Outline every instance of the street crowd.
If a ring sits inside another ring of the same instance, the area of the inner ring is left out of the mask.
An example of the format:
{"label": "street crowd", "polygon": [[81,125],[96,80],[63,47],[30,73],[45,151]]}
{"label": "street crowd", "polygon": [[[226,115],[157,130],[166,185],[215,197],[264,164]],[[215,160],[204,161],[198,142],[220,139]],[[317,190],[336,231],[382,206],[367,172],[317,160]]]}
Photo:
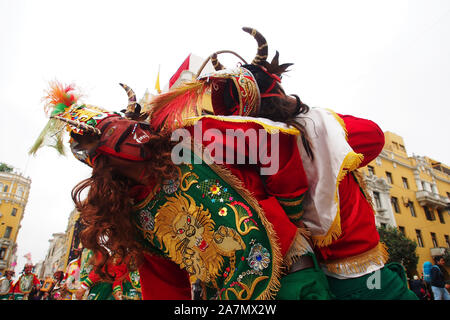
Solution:
{"label": "street crowd", "polygon": [[0,276],[0,300],[141,300],[139,272],[136,270],[130,271],[126,260],[117,255],[114,255],[108,258],[102,271],[96,270],[90,262],[92,257],[92,251],[85,249],[77,249],[75,252],[76,257],[67,264],[66,272],[59,270],[54,272],[52,276],[41,280],[33,271],[35,267],[32,263],[26,263],[18,279],[14,281],[15,272],[12,270],[5,270],[4,274]]}

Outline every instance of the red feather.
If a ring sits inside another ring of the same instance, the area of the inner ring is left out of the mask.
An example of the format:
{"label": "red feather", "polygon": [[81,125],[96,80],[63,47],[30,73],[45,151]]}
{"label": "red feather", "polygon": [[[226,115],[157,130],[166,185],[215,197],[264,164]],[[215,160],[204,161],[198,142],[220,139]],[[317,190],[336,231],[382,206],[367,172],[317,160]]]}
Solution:
{"label": "red feather", "polygon": [[153,108],[151,123],[152,127],[156,130],[164,130],[162,129],[173,130],[182,125],[183,120],[183,116],[192,115],[196,113],[197,104],[198,100],[203,94],[208,87],[204,82],[197,81],[184,84],[182,87],[176,88],[164,94],[159,95],[150,102]]}

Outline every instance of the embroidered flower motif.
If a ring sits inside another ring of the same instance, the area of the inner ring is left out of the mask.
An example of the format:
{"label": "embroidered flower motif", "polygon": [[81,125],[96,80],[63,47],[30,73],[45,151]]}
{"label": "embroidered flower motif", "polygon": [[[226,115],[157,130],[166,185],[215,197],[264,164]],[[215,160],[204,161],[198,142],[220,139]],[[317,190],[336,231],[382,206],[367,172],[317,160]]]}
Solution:
{"label": "embroidered flower motif", "polygon": [[223,216],[223,217],[227,216],[227,209],[228,208],[224,207],[220,209],[219,212],[219,216]]}
{"label": "embroidered flower motif", "polygon": [[167,194],[172,194],[177,191],[179,187],[179,183],[178,179],[176,180],[169,179],[163,181],[163,185],[162,187],[163,191]]}
{"label": "embroidered flower motif", "polygon": [[220,186],[216,185],[212,185],[210,188],[209,193],[213,195],[219,195],[221,190]]}
{"label": "embroidered flower motif", "polygon": [[152,231],[154,229],[154,225],[155,221],[153,216],[150,211],[148,211],[144,209],[139,213],[139,217],[140,223],[143,229]]}
{"label": "embroidered flower motif", "polygon": [[256,271],[260,271],[264,269],[269,265],[270,261],[270,254],[267,249],[262,246],[261,244],[257,243],[252,247],[250,251],[249,256],[247,259],[249,265],[252,269]]}

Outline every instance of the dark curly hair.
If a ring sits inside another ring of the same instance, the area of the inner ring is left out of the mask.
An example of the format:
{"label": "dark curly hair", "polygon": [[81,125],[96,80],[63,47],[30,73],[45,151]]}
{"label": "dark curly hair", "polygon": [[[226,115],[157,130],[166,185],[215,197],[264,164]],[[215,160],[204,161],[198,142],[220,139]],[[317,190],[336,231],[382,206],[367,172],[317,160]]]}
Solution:
{"label": "dark curly hair", "polygon": [[312,160],[314,157],[309,137],[303,124],[299,123],[296,119],[298,115],[307,113],[310,109],[308,105],[304,104],[298,96],[294,94],[290,96],[294,96],[297,102],[295,106],[287,99],[284,90],[278,81],[277,81],[271,89],[270,88],[275,79],[270,75],[275,75],[281,78],[282,74],[285,73],[287,68],[293,64],[289,63],[279,65],[278,60],[278,51],[270,64],[266,61],[262,61],[260,65],[249,64],[242,66],[251,72],[255,78],[261,93],[264,93],[270,89],[269,93],[280,93],[283,95],[275,96],[262,97],[259,112],[256,116],[257,116],[269,119],[273,121],[282,122],[299,130],[301,134],[302,143],[308,155]]}
{"label": "dark curly hair", "polygon": [[[129,266],[130,270],[134,269],[141,264],[143,256],[143,249],[138,239],[137,229],[133,224],[131,215],[133,210],[129,190],[137,183],[121,173],[118,166],[114,164],[114,159],[110,156],[103,154],[96,159],[91,176],[77,184],[72,191],[72,198],[80,215],[83,226],[80,236],[83,247],[93,250],[95,259],[93,263],[95,271],[106,281],[111,281],[112,277],[105,266],[114,253],[118,253],[123,257],[128,257],[127,261],[133,262]],[[147,144],[148,149],[152,151],[153,157],[149,160],[144,162],[148,178],[154,181],[173,177],[177,169],[171,160],[171,151],[173,144],[168,135],[153,135],[153,137]],[[82,198],[83,191],[87,191],[86,197]],[[129,162],[130,166],[136,162]]]}

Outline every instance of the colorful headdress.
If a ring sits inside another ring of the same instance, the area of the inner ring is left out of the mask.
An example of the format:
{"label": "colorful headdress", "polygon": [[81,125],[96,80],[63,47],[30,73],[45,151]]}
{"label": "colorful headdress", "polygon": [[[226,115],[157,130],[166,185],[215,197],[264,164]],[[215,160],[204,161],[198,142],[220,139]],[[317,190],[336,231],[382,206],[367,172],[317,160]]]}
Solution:
{"label": "colorful headdress", "polygon": [[[62,139],[65,127],[70,134],[70,143],[71,151],[77,159],[91,166],[98,155],[103,153],[124,159],[136,161],[143,161],[149,157],[149,152],[143,147],[150,138],[149,125],[132,119],[141,119],[140,108],[136,101],[136,97],[133,91],[126,85],[120,84],[126,91],[129,99],[127,107],[123,114],[116,112],[110,112],[101,108],[89,105],[77,103],[77,98],[73,92],[74,86],[64,86],[57,82],[52,82],[46,98],[46,110],[50,115],[50,120],[29,152],[34,155],[38,149],[45,145],[55,147],[60,153],[64,155],[63,143]],[[89,145],[84,142],[89,141]]]}
{"label": "colorful headdress", "polygon": [[70,133],[74,133],[79,135],[88,134],[100,134],[100,132],[96,127],[101,120],[111,116],[119,116],[119,113],[111,113],[98,107],[83,104],[79,105],[78,100],[79,95],[75,93],[75,87],[72,85],[64,85],[56,81],[51,82],[46,96],[44,97],[45,103],[44,109],[50,118],[47,124],[30,150],[29,154],[35,154],[37,150],[44,146],[55,147],[60,154],[65,154],[63,142],[64,129]]}
{"label": "colorful headdress", "polygon": [[[254,58],[250,64],[245,63],[242,67],[246,68],[253,74],[257,81],[258,86],[261,93],[261,98],[272,97],[281,95],[278,91],[277,84],[281,83],[281,76],[292,63],[288,63],[280,65],[279,62],[279,54],[278,50],[270,63],[267,61],[268,53],[268,45],[266,40],[262,34],[255,29],[246,27],[242,29],[253,36],[257,42],[258,46],[257,52]],[[211,55],[210,58],[217,72],[225,67],[217,60],[217,54],[231,51],[223,51],[219,51]]]}
{"label": "colorful headdress", "polygon": [[[278,60],[279,55],[277,51],[271,63],[267,62],[268,50],[267,40],[256,30],[244,27],[244,31],[250,33],[256,40],[258,44],[257,53],[250,65],[235,52],[228,50],[217,51],[205,60],[197,73],[197,80],[185,84],[180,87],[158,96],[152,101],[153,113],[151,121],[153,128],[167,128],[172,129],[183,125],[183,119],[190,116],[198,116],[202,114],[211,112],[215,115],[255,116],[259,113],[261,98],[276,97],[282,96],[282,90],[280,86],[281,75],[292,63],[279,65]],[[233,54],[242,60],[244,64],[235,69],[227,69],[218,61],[218,54],[229,53]],[[210,59],[216,72],[200,76],[202,70]],[[205,95],[210,95],[211,108],[205,105]]]}
{"label": "colorful headdress", "polygon": [[[151,102],[153,109],[151,124],[154,129],[159,129],[164,128],[172,130],[183,125],[184,119],[193,116],[197,116],[200,110],[202,110],[202,104],[206,104],[208,99],[212,105],[213,112],[218,114],[246,116],[257,114],[260,102],[260,96],[256,80],[250,71],[242,67],[237,67],[239,68],[222,70],[219,72],[203,75],[194,81],[186,83],[154,98]],[[224,100],[224,95],[229,98]]]}

